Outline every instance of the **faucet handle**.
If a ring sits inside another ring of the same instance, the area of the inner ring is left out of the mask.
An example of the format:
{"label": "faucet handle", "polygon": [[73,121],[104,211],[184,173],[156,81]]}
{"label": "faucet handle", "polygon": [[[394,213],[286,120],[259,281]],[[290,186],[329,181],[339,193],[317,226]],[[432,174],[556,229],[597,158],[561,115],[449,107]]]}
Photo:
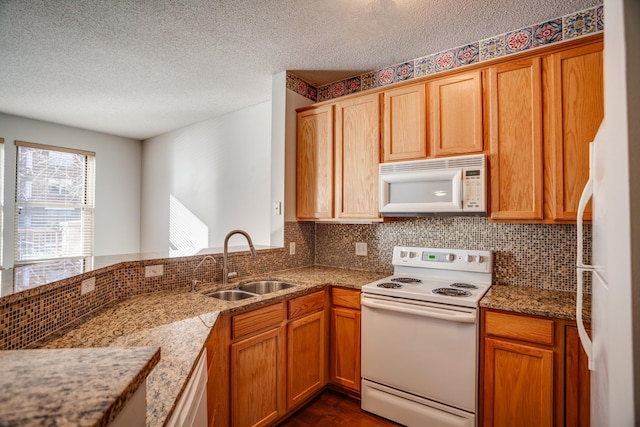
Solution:
{"label": "faucet handle", "polygon": [[195,292],[195,288],[200,281],[196,279],[192,279],[191,284],[191,292]]}
{"label": "faucet handle", "polygon": [[228,280],[229,279],[237,278],[238,277],[238,273],[236,272],[229,272],[227,276]]}

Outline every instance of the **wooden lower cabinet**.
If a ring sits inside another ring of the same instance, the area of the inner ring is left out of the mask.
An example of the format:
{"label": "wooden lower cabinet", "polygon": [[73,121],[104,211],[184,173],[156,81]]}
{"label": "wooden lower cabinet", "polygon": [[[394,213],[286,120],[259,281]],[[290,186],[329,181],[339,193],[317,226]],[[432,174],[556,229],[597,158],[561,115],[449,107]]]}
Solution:
{"label": "wooden lower cabinet", "polygon": [[589,373],[584,352],[579,343],[575,322],[487,309],[481,309],[481,334],[480,425],[487,426],[589,426]]}
{"label": "wooden lower cabinet", "polygon": [[327,346],[326,337],[326,318],[324,306],[325,297],[323,290],[321,292],[298,298],[292,302],[307,298],[309,302],[308,306],[312,312],[314,307],[320,310],[289,321],[287,327],[287,409],[293,408],[310,398],[324,387],[326,383]]}
{"label": "wooden lower cabinet", "polygon": [[361,335],[360,298],[360,291],[347,289],[333,288],[332,293],[331,326],[331,353],[330,362],[331,370],[330,379],[332,383],[359,394],[361,389],[360,363],[361,357],[360,351]]}
{"label": "wooden lower cabinet", "polygon": [[485,403],[485,416],[484,421],[486,426],[511,426],[516,425],[553,426],[553,350],[491,338],[485,338],[485,381],[484,385]]}
{"label": "wooden lower cabinet", "polygon": [[207,344],[209,379],[207,387],[209,426],[236,426],[240,427],[274,425],[313,397],[325,387],[328,381],[328,360],[327,291],[321,290],[285,301],[232,315],[223,315],[218,318]]}
{"label": "wooden lower cabinet", "polygon": [[284,411],[284,400],[285,366],[283,362],[284,354],[284,327],[280,326],[257,335],[231,344],[231,382],[232,426],[260,426],[267,425],[278,418]]}
{"label": "wooden lower cabinet", "polygon": [[588,358],[582,347],[579,339],[577,327],[573,326],[565,326],[565,356],[566,360],[565,377],[566,384],[565,393],[565,426],[570,427],[590,427],[590,373],[588,369]]}

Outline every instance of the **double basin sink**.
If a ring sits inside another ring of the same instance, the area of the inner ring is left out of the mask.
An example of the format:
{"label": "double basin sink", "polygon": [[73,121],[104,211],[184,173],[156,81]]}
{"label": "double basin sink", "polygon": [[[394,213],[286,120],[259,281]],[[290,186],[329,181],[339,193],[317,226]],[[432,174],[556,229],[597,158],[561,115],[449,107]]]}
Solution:
{"label": "double basin sink", "polygon": [[234,289],[217,291],[204,294],[204,295],[226,301],[237,301],[261,295],[263,295],[298,286],[297,284],[278,281],[257,281],[244,284]]}

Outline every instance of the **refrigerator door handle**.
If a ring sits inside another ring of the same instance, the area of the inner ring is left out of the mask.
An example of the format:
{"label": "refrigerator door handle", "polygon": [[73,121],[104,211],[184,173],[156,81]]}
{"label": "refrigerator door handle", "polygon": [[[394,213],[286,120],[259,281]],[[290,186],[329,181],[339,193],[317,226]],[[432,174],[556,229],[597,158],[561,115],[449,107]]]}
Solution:
{"label": "refrigerator door handle", "polygon": [[582,314],[583,308],[583,272],[593,273],[592,269],[577,268],[577,280],[576,313],[576,321],[578,330],[578,334],[583,348],[588,358],[588,366],[589,370],[593,370],[594,366],[593,361],[592,342],[587,333],[585,328]]}
{"label": "refrigerator door handle", "polygon": [[[578,207],[577,218],[577,284],[576,307],[576,318],[579,337],[588,359],[588,368],[593,371],[592,343],[585,329],[582,313],[583,309],[583,273],[586,272],[593,274],[593,265],[584,265],[583,258],[583,217],[586,206],[593,194],[593,183],[591,175],[594,168],[590,168],[590,173],[589,178],[582,192]],[[592,158],[593,143],[590,143],[590,163]]]}

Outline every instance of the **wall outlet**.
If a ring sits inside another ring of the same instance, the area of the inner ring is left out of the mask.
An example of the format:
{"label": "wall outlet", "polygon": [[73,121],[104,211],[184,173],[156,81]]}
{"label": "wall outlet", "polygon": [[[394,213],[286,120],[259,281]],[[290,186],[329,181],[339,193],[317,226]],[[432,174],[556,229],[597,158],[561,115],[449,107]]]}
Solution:
{"label": "wall outlet", "polygon": [[294,255],[296,252],[296,246],[295,242],[290,242],[289,249],[289,253],[290,255]]}
{"label": "wall outlet", "polygon": [[145,269],[145,278],[151,277],[162,276],[163,274],[163,265],[154,265],[150,266],[146,266]]}
{"label": "wall outlet", "polygon": [[355,243],[355,252],[357,256],[367,256],[367,243],[359,242],[357,243]]}
{"label": "wall outlet", "polygon": [[81,295],[83,295],[87,293],[92,292],[95,290],[95,277],[91,277],[93,278],[86,279],[81,282]]}

